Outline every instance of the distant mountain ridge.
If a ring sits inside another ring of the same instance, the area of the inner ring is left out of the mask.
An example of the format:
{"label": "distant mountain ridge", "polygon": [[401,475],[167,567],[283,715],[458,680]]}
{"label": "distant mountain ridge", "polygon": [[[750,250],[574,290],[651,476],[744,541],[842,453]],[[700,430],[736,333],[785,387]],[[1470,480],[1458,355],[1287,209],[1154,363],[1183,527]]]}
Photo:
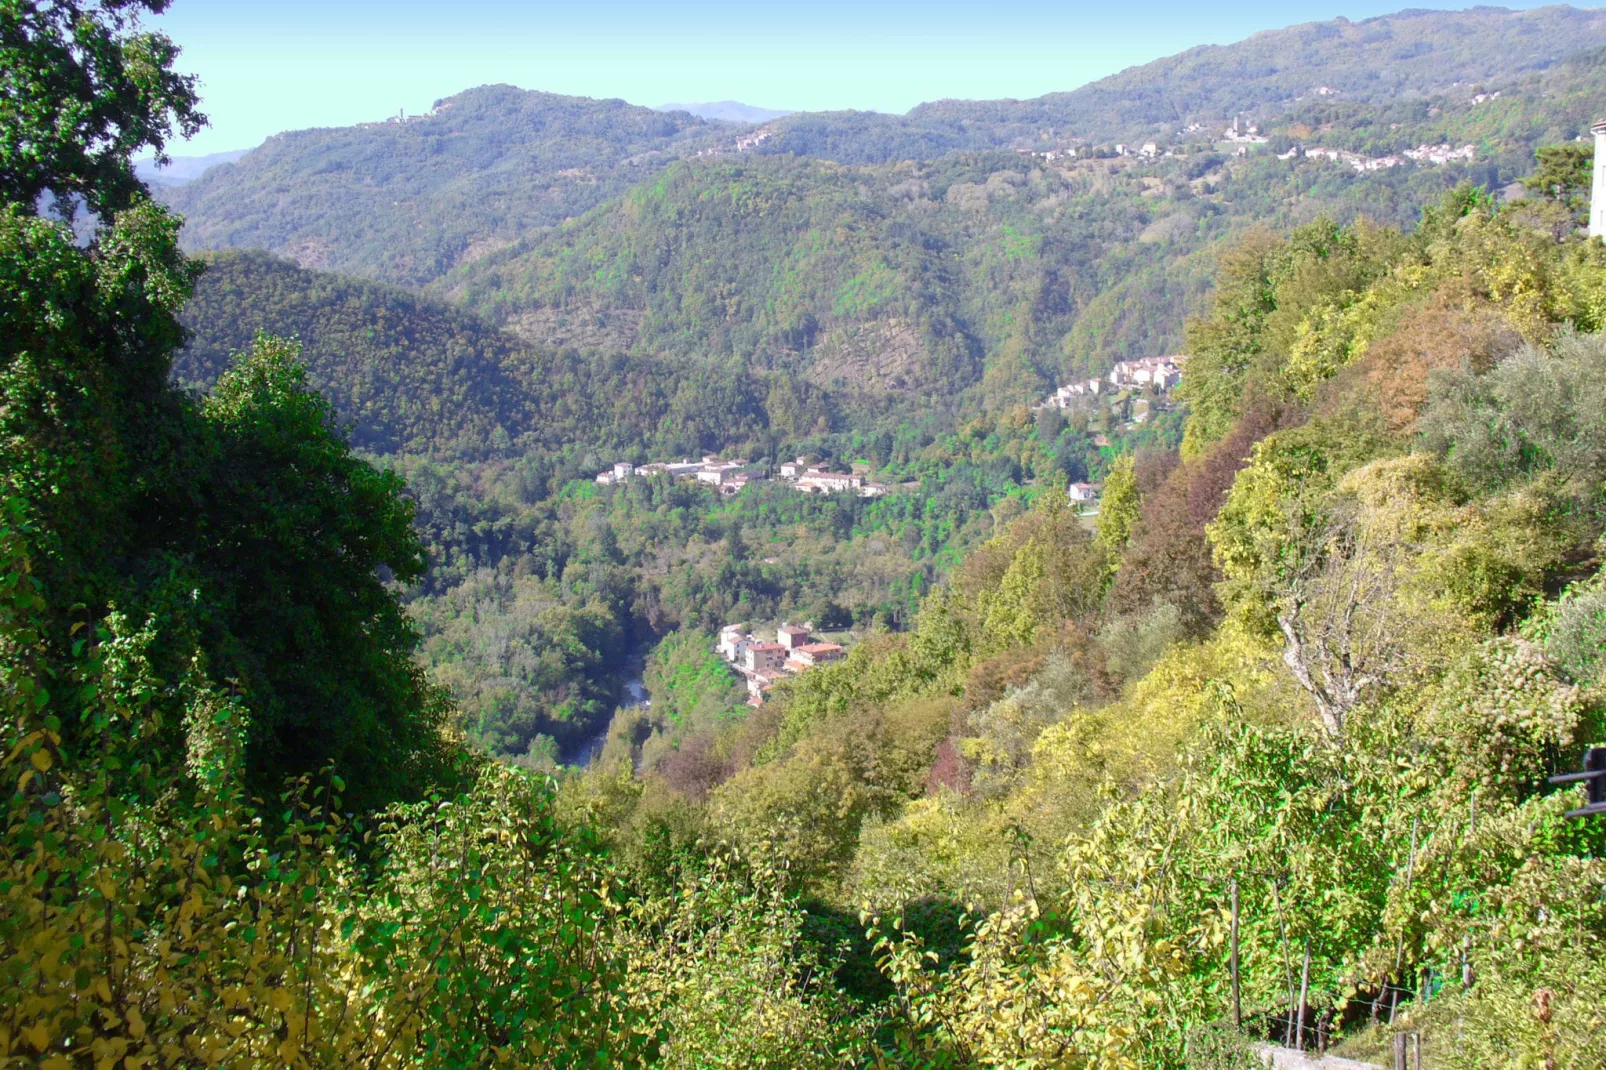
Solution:
{"label": "distant mountain ridge", "polygon": [[262,248],[309,266],[418,286],[483,252],[558,223],[616,195],[670,161],[713,145],[723,129],[687,113],[663,113],[617,100],[597,100],[526,91],[500,84],[472,89],[441,101],[426,115],[343,128],[304,130],[278,135],[231,164],[212,168],[195,182],[158,193],[186,217],[184,240],[189,249]]}
{"label": "distant mountain ridge", "polygon": [[859,165],[935,159],[951,152],[1172,141],[1190,125],[1196,141],[1209,142],[1235,113],[1253,118],[1319,103],[1318,126],[1342,111],[1352,126],[1375,123],[1383,111],[1448,92],[1466,102],[1476,88],[1511,87],[1557,68],[1564,58],[1606,45],[1606,11],[1552,7],[1519,12],[1483,7],[1461,12],[1413,11],[1356,22],[1341,19],[1264,32],[1232,45],[1199,47],[1078,88],[1028,101],[939,101],[921,105],[903,117],[869,112],[796,113],[744,128],[680,112],[486,85],[448,98],[426,117],[280,135],[233,163],[214,167],[194,182],[157,191],[188,219],[183,239],[190,249],[261,248],[306,265],[420,288],[500,250],[528,243],[663,171],[672,162],[704,155],[790,154]]}
{"label": "distant mountain ridge", "polygon": [[667,103],[656,106],[654,110],[665,112],[682,111],[706,119],[727,122],[754,124],[762,123],[794,114],[791,110],[770,109],[727,100],[715,102],[697,103]]}
{"label": "distant mountain ridge", "polygon": [[1250,118],[1321,91],[1323,99],[1379,104],[1418,99],[1481,83],[1490,89],[1552,67],[1570,56],[1606,45],[1606,10],[1553,6],[1525,11],[1480,6],[1466,11],[1409,10],[1356,22],[1344,18],[1263,31],[1235,44],[1202,46],[1126,70],[1075,89],[1026,100],[942,100],[920,104],[902,117],[861,112],[801,113],[778,120],[758,151],[822,156],[846,162],[887,162],[967,149],[1032,147],[1044,142],[1112,143],[1168,134],[1197,122],[1218,123],[1240,113]]}
{"label": "distant mountain ridge", "polygon": [[154,159],[144,158],[135,161],[135,170],[140,179],[148,184],[162,186],[179,186],[195,180],[212,168],[227,163],[232,163],[249,153],[251,149],[238,149],[197,156],[172,156],[166,165],[158,165]]}

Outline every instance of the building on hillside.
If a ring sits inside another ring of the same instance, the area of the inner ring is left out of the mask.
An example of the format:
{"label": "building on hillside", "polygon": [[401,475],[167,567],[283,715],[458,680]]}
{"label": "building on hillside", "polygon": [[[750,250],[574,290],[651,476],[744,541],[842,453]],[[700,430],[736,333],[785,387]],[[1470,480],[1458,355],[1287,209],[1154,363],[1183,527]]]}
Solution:
{"label": "building on hillside", "polygon": [[1097,501],[1101,490],[1096,485],[1085,482],[1075,482],[1068,487],[1068,495],[1071,501],[1079,503]]}
{"label": "building on hillside", "polygon": [[1222,140],[1241,145],[1240,154],[1247,154],[1247,145],[1265,143],[1268,139],[1260,134],[1258,126],[1241,124],[1239,117],[1235,116],[1230,127],[1223,133]]}
{"label": "building on hillside", "polygon": [[745,651],[745,667],[749,673],[770,673],[781,669],[787,658],[787,649],[779,643],[754,642],[748,645]]}
{"label": "building on hillside", "polygon": [[809,492],[824,493],[832,493],[859,489],[863,484],[863,478],[858,475],[830,472],[818,467],[811,467],[795,482],[798,488]]}
{"label": "building on hillside", "polygon": [[1140,150],[1140,154],[1146,158],[1153,158],[1159,155],[1159,148],[1156,142],[1151,141],[1143,144]]}
{"label": "building on hillside", "polygon": [[721,629],[715,649],[726,661],[734,664],[743,661],[746,649],[754,642],[752,635],[745,632],[741,625],[728,625]]}
{"label": "building on hillside", "polygon": [[859,493],[861,497],[877,497],[884,496],[890,492],[891,488],[889,485],[883,483],[866,481],[859,489]]}
{"label": "building on hillside", "polygon": [[784,665],[792,672],[799,673],[818,666],[839,660],[845,656],[845,649],[838,644],[826,642],[811,642],[794,649]]}
{"label": "building on hillside", "polygon": [[810,631],[808,627],[801,627],[783,623],[777,630],[777,640],[788,652],[793,651],[807,644],[810,640]]}
{"label": "building on hillside", "polygon": [[668,462],[665,467],[670,476],[676,478],[694,478],[703,467],[701,462],[695,462],[688,459],[683,459],[678,462]]}
{"label": "building on hillside", "polygon": [[1591,208],[1588,234],[1591,238],[1606,236],[1606,120],[1593,123],[1591,130],[1594,140],[1594,156],[1591,197]]}
{"label": "building on hillside", "polygon": [[808,468],[808,464],[804,457],[798,457],[793,461],[783,462],[779,467],[779,473],[782,478],[789,479],[796,479],[805,473]]}
{"label": "building on hillside", "polygon": [[746,704],[756,707],[763,704],[765,693],[771,689],[781,676],[771,672],[753,672],[744,675],[749,697]]}
{"label": "building on hillside", "polygon": [[1181,372],[1178,357],[1162,356],[1119,362],[1113,367],[1108,377],[1110,384],[1117,387],[1138,388],[1151,387],[1162,394],[1180,382]]}

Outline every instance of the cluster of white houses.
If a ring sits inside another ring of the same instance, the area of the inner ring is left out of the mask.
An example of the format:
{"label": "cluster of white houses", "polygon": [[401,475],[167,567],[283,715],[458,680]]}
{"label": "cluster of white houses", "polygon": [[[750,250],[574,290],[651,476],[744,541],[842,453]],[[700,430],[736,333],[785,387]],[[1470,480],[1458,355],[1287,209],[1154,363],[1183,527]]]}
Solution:
{"label": "cluster of white houses", "polygon": [[1180,382],[1182,366],[1188,358],[1183,355],[1173,355],[1118,362],[1106,377],[1082,380],[1062,386],[1047,400],[1046,405],[1061,408],[1070,408],[1078,399],[1117,394],[1123,391],[1151,389],[1163,396]]}
{"label": "cluster of white houses", "polygon": [[1283,160],[1299,155],[1313,159],[1324,158],[1346,164],[1359,173],[1390,169],[1410,161],[1435,166],[1443,166],[1456,161],[1472,161],[1476,155],[1475,145],[1467,144],[1457,148],[1447,143],[1436,145],[1421,145],[1398,154],[1374,157],[1348,151],[1317,147],[1294,147],[1278,156]]}
{"label": "cluster of white houses", "polygon": [[740,625],[728,625],[720,631],[715,650],[745,678],[750,705],[762,705],[765,693],[779,680],[805,672],[817,666],[838,660],[845,656],[845,649],[838,644],[816,640],[811,634],[812,621],[799,626],[783,623],[778,629],[774,641],[759,640]]}
{"label": "cluster of white houses", "polygon": [[[699,461],[664,462],[637,466],[627,462],[617,462],[608,470],[596,475],[596,482],[603,485],[620,484],[635,478],[649,478],[657,474],[679,479],[693,479],[715,486],[722,494],[734,495],[751,483],[770,479],[769,472],[762,466],[755,466],[742,459],[726,460],[708,454]],[[777,479],[807,493],[824,493],[853,492],[862,497],[875,497],[887,494],[888,485],[869,481],[859,474],[833,472],[820,465],[799,459],[779,465]]]}

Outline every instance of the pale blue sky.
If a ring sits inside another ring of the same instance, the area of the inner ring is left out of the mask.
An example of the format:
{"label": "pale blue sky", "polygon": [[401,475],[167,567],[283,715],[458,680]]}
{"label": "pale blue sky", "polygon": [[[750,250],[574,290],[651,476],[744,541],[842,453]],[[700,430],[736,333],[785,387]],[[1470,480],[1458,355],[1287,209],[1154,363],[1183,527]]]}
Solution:
{"label": "pale blue sky", "polygon": [[438,98],[491,82],[592,97],[617,97],[644,105],[731,99],[766,107],[808,110],[855,108],[899,112],[932,98],[1026,98],[1064,89],[1199,44],[1226,44],[1261,30],[1344,15],[1355,20],[1407,7],[1464,7],[1415,0],[1335,6],[1300,0],[1213,5],[1167,0],[1128,4],[999,0],[987,4],[900,0],[652,3],[633,0],[558,3],[508,0],[177,0],[169,13],[154,21],[184,48],[179,66],[200,76],[212,128],[172,152],[191,155],[252,146],[280,130],[347,124],[425,110]]}

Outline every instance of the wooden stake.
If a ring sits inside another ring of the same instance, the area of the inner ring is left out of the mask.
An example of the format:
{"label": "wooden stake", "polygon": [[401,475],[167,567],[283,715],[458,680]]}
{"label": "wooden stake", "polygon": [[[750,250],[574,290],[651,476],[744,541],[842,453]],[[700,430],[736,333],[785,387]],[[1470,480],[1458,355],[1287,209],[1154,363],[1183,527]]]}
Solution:
{"label": "wooden stake", "polygon": [[1239,897],[1238,882],[1233,878],[1230,887],[1231,913],[1230,942],[1230,966],[1233,1006],[1233,1019],[1236,1028],[1241,1030],[1242,1023],[1239,962]]}
{"label": "wooden stake", "polygon": [[1308,940],[1305,947],[1298,1010],[1298,1023],[1294,1039],[1294,1046],[1300,1050],[1304,1050],[1304,1038],[1306,1018],[1306,1000],[1307,1002],[1311,954]]}
{"label": "wooden stake", "polygon": [[1394,1037],[1394,1070],[1410,1070],[1408,1063],[1408,1053],[1407,1038],[1404,1033],[1397,1033]]}

